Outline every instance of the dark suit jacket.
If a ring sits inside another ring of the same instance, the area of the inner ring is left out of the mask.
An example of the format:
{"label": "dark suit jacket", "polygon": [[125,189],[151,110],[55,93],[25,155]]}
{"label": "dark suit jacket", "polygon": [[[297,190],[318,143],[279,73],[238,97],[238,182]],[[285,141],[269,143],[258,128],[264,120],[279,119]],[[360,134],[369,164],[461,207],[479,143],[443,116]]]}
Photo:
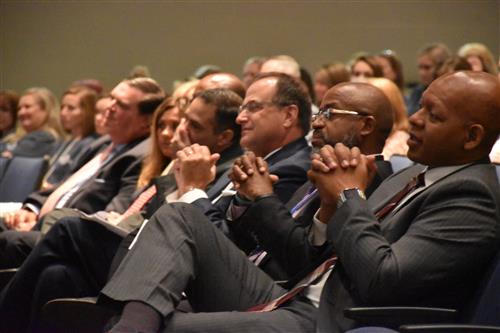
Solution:
{"label": "dark suit jacket", "polygon": [[[240,218],[232,223],[231,232],[236,235],[238,246],[246,252],[253,250],[258,243],[260,247],[268,252],[268,256],[258,266],[276,280],[288,280],[306,267],[309,271],[311,261],[315,261],[314,257],[324,249],[312,247],[308,240],[308,231],[314,216],[320,205],[319,196],[312,200],[294,220],[290,213],[292,208],[303,199],[312,184],[308,181],[299,188],[285,205],[276,198],[262,202],[254,202]],[[392,174],[392,169],[389,162],[381,160],[377,162],[377,173],[365,192],[368,198],[384,179]],[[258,232],[260,224],[266,223],[270,220],[275,220],[274,225],[279,225],[279,229],[275,230],[271,234]],[[278,236],[284,234],[290,235],[283,239]],[[245,237],[244,235],[254,235],[254,238]],[[290,242],[290,236],[295,240]],[[293,249],[287,246],[293,244]]]}
{"label": "dark suit jacket", "polygon": [[[494,166],[479,163],[465,167],[443,178],[416,195],[379,223],[372,212],[378,210],[415,175],[423,169],[418,165],[406,169],[384,181],[367,201],[354,196],[341,206],[328,224],[327,235],[330,245],[323,253],[323,258],[331,255],[334,249],[340,260],[329,277],[322,292],[317,327],[317,332],[342,332],[353,327],[354,323],[343,317],[343,309],[350,306],[377,305],[411,305],[442,306],[460,309],[476,286],[488,263],[499,248],[500,241],[500,192]],[[270,232],[281,227],[269,219],[269,224],[260,224],[260,232]],[[279,239],[288,239],[287,247],[293,249],[294,238],[281,234]],[[263,199],[261,208],[265,210],[265,201],[270,199]]]}
{"label": "dark suit jacket", "polygon": [[[86,213],[92,213],[100,210],[113,211],[123,213],[130,204],[132,196],[134,192],[140,171],[143,158],[148,150],[149,140],[137,140],[127,145],[116,154],[112,159],[102,166],[98,173],[81,185],[79,189],[69,198],[64,207],[73,208],[78,209]],[[25,201],[24,204],[30,203],[40,208],[52,191],[40,191],[31,194]]]}
{"label": "dark suit jacket", "polygon": [[[307,179],[307,172],[310,166],[310,159],[311,149],[303,137],[286,145],[267,159],[270,173],[277,175],[280,179],[273,186],[274,192],[282,202],[287,202],[293,194]],[[214,224],[232,239],[226,219],[226,212],[233,198],[232,196],[222,198],[214,204],[210,202],[219,195],[224,188],[228,185],[230,181],[228,177],[229,171],[219,179],[219,180],[207,193],[209,198],[196,200],[193,204],[201,209],[210,220]]]}

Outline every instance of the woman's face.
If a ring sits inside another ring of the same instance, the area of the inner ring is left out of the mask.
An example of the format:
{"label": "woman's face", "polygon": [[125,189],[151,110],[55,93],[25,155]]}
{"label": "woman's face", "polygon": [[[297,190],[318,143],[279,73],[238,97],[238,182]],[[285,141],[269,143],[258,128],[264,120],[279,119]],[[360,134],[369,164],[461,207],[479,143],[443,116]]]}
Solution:
{"label": "woman's face", "polygon": [[180,122],[180,113],[179,108],[175,107],[163,113],[158,119],[156,130],[156,135],[159,149],[164,156],[170,158],[174,158],[174,151],[171,146],[171,141],[173,137],[175,131]]}
{"label": "woman's face", "polygon": [[362,81],[360,82],[366,81],[367,78],[370,78],[374,76],[374,73],[371,67],[366,62],[362,61],[358,61],[353,65],[352,70],[351,77],[351,81]]}
{"label": "woman's face", "polygon": [[25,95],[20,98],[18,109],[18,119],[21,126],[27,133],[40,129],[44,125],[48,118],[47,110],[42,109],[35,96],[31,95]]}
{"label": "woman's face", "polygon": [[382,68],[383,72],[383,76],[388,79],[394,82],[395,82],[396,78],[396,73],[392,67],[390,62],[387,58],[380,56],[381,57],[377,57],[377,60],[380,65]]}
{"label": "woman's face", "polygon": [[61,124],[64,129],[72,134],[77,134],[82,127],[83,123],[83,111],[80,105],[80,97],[76,94],[67,94],[62,98],[60,117]]}
{"label": "woman's face", "polygon": [[8,131],[9,130],[14,127],[14,118],[10,109],[10,107],[3,97],[0,97],[0,132]]}
{"label": "woman's face", "polygon": [[470,64],[472,71],[476,71],[479,72],[484,71],[484,68],[480,58],[477,56],[470,56],[466,59],[469,64]]}

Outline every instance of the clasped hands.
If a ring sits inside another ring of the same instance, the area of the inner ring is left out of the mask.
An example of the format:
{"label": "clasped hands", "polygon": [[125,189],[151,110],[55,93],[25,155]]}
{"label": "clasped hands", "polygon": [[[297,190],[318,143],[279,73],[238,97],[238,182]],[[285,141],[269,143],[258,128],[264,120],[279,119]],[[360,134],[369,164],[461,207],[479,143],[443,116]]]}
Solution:
{"label": "clasped hands", "polygon": [[205,190],[208,185],[215,179],[216,173],[216,163],[220,157],[219,153],[212,154],[207,146],[202,146],[198,144],[193,144],[180,150],[176,154],[177,158],[174,162],[174,173],[177,184],[179,196],[194,188]]}
{"label": "clasped hands", "polygon": [[346,189],[355,188],[365,191],[376,171],[375,156],[371,155],[369,156],[363,155],[357,147],[349,148],[340,143],[336,143],[335,148],[329,145],[322,147],[318,153],[312,155],[311,169],[308,173],[308,177],[318,190],[321,201],[319,219],[326,224],[336,210],[336,206],[341,192]]}
{"label": "clasped hands", "polygon": [[235,161],[229,176],[233,183],[235,188],[240,196],[247,199],[252,200],[260,196],[271,194],[273,193],[273,185],[278,179],[278,177],[269,173],[268,164],[263,158],[254,156],[256,155],[252,152],[247,152],[237,159]]}

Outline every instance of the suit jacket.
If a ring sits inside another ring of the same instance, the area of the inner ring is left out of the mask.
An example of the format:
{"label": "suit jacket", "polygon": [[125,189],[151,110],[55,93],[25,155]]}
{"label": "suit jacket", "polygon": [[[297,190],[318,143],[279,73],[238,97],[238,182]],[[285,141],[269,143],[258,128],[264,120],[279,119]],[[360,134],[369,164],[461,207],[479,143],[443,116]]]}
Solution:
{"label": "suit jacket", "polygon": [[[313,220],[314,215],[320,206],[320,200],[318,196],[312,200],[296,218],[292,218],[290,212],[293,207],[302,200],[312,185],[309,181],[299,188],[285,205],[277,197],[264,201],[255,201],[240,218],[231,224],[231,232],[235,237],[239,247],[248,253],[258,245],[269,253],[259,266],[263,270],[276,280],[287,280],[306,268],[309,272],[311,261],[315,261],[314,257],[321,253],[322,249],[311,246],[308,240],[309,228]],[[383,180],[392,174],[392,168],[389,162],[381,160],[376,162],[377,166],[377,173],[365,192],[368,198]],[[259,233],[260,224],[267,224],[271,220],[275,221],[275,225],[280,227],[271,233]],[[283,233],[291,236],[295,240],[291,241],[286,237],[282,238]],[[255,235],[254,239],[250,237],[244,235]],[[289,249],[289,244],[294,246]],[[295,282],[295,278],[291,283]]]}
{"label": "suit jacket", "polygon": [[[140,171],[142,162],[149,145],[149,140],[140,139],[128,144],[101,167],[98,173],[83,183],[80,187],[69,199],[63,207],[78,209],[86,213],[92,213],[100,210],[113,211],[123,213],[130,204],[132,196],[134,192]],[[24,204],[32,204],[40,208],[51,193],[52,189],[48,191],[41,191],[33,193],[25,200]]]}
{"label": "suit jacket", "polygon": [[[303,137],[286,145],[266,160],[269,166],[269,172],[278,176],[279,180],[273,186],[273,191],[282,202],[287,202],[293,194],[307,179],[307,172],[310,166],[310,159],[311,149]],[[226,212],[234,196],[223,197],[214,204],[210,201],[219,196],[222,190],[227,187],[230,181],[228,177],[230,170],[228,170],[207,193],[209,199],[199,199],[192,203],[201,209],[206,216],[222,231],[232,239],[226,218]]]}
{"label": "suit jacket", "polygon": [[[290,263],[298,255],[307,256],[313,262],[316,257],[316,265],[335,251],[339,260],[322,291],[317,326],[317,332],[342,332],[353,327],[354,323],[343,316],[344,308],[352,306],[426,305],[460,308],[470,296],[500,244],[500,192],[494,168],[491,164],[476,163],[456,171],[439,180],[404,203],[401,208],[392,212],[379,223],[373,213],[383,207],[409,180],[424,168],[420,165],[412,166],[386,179],[366,202],[354,195],[343,204],[328,223],[327,236],[329,243],[321,254],[315,257],[306,251],[301,254],[292,251],[287,259]],[[282,245],[294,250],[294,235],[279,233],[280,225],[271,219],[259,226],[259,233],[272,232]],[[265,201],[271,198],[262,200],[261,209],[266,209]]]}

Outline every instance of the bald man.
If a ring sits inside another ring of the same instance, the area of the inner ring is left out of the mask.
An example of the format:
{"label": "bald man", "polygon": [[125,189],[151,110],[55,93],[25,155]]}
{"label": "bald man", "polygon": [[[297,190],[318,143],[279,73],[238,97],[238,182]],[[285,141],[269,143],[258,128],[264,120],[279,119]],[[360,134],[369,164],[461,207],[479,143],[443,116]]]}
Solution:
{"label": "bald man", "polygon": [[201,79],[195,89],[195,94],[206,90],[220,88],[227,89],[232,91],[236,93],[242,98],[244,98],[246,89],[243,83],[236,75],[229,73],[216,73],[205,76]]}

